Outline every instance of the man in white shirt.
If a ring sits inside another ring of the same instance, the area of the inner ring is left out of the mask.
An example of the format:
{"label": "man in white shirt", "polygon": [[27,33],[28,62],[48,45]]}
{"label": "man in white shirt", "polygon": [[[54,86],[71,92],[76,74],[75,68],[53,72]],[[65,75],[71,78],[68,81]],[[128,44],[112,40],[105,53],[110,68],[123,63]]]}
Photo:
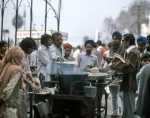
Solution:
{"label": "man in white shirt", "polygon": [[60,33],[56,32],[54,33],[53,33],[52,37],[53,45],[52,43],[50,51],[51,59],[54,61],[63,62],[65,60],[64,57],[64,49],[62,45],[63,41],[62,39],[62,35]]}
{"label": "man in white shirt", "polygon": [[52,43],[52,38],[49,34],[45,34],[41,36],[41,45],[37,52],[37,59],[38,57],[37,62],[38,74],[41,84],[42,88],[43,87],[42,80],[45,80],[46,74],[46,68],[48,63],[51,59],[50,58],[50,47]]}

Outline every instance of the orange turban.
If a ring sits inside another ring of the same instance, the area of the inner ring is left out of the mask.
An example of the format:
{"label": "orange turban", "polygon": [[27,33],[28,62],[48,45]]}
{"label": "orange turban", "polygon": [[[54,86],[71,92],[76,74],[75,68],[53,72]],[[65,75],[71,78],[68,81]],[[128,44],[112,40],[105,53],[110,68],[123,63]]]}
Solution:
{"label": "orange turban", "polygon": [[71,49],[72,49],[72,46],[68,43],[64,43],[66,44],[63,44],[64,49],[68,48]]}

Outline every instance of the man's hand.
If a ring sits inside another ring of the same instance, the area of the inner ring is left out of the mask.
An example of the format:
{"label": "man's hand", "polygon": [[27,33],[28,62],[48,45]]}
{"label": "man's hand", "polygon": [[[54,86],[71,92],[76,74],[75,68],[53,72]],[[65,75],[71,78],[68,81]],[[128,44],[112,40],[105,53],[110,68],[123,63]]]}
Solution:
{"label": "man's hand", "polygon": [[3,100],[0,96],[0,103],[4,102],[3,101]]}
{"label": "man's hand", "polygon": [[38,88],[35,84],[31,83],[30,85],[33,90],[37,92],[39,92],[39,86]]}
{"label": "man's hand", "polygon": [[62,57],[58,57],[57,60],[59,62],[64,62],[64,59]]}
{"label": "man's hand", "polygon": [[112,70],[111,73],[112,76],[115,76],[116,75],[116,71],[114,70]]}
{"label": "man's hand", "polygon": [[39,81],[36,79],[33,80],[36,86],[40,87],[40,81]]}
{"label": "man's hand", "polygon": [[106,62],[107,58],[105,54],[104,55],[103,53],[103,58]]}
{"label": "man's hand", "polygon": [[130,62],[130,60],[126,59],[125,58],[126,66],[129,66]]}
{"label": "man's hand", "polygon": [[118,81],[117,81],[120,86],[122,82],[122,80]]}

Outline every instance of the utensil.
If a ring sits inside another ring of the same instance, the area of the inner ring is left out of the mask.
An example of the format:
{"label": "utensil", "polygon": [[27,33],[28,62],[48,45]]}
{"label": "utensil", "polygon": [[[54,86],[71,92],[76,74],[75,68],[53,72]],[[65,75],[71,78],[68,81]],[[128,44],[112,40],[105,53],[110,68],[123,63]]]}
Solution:
{"label": "utensil", "polygon": [[105,81],[107,76],[109,75],[106,73],[90,73],[90,76],[89,74],[87,80],[98,80]]}
{"label": "utensil", "polygon": [[97,93],[97,87],[93,86],[84,86],[84,96],[87,97],[96,97]]}

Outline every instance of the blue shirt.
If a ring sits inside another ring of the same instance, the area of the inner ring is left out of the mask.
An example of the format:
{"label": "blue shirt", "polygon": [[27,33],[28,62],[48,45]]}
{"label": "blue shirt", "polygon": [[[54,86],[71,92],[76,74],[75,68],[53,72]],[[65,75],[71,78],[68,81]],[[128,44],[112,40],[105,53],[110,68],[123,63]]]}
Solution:
{"label": "blue shirt", "polygon": [[79,68],[86,69],[90,69],[90,66],[99,68],[99,65],[97,56],[93,54],[89,55],[88,56],[85,52],[80,54],[79,53],[78,63],[77,67]]}

